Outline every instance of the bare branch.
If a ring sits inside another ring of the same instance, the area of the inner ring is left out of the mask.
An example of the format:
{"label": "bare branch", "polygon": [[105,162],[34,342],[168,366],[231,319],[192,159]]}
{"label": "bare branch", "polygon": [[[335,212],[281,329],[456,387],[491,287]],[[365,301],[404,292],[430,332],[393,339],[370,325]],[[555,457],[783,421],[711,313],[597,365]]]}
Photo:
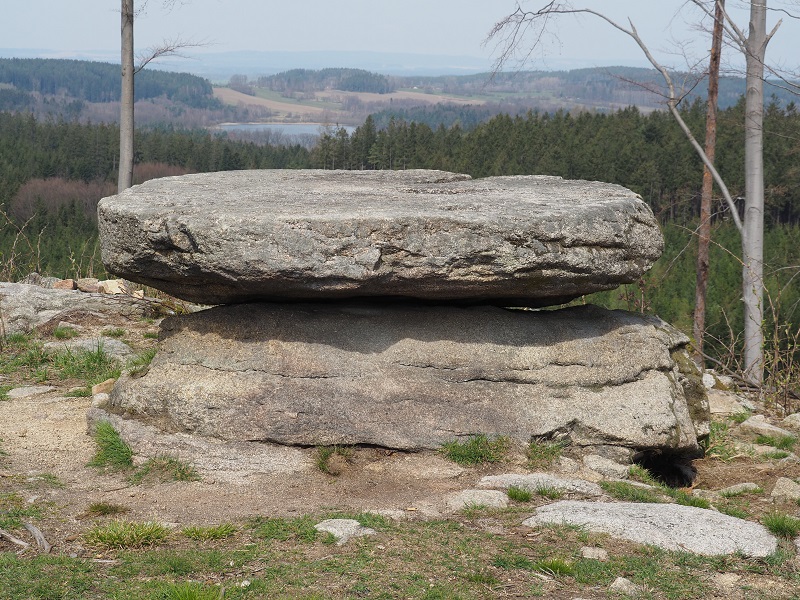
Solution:
{"label": "bare branch", "polygon": [[[668,70],[655,59],[648,46],[644,43],[632,21],[628,20],[630,30],[601,13],[589,8],[574,8],[567,3],[558,3],[553,0],[537,11],[524,11],[518,1],[516,10],[512,14],[495,24],[487,37],[487,41],[502,35],[505,30],[510,29],[510,34],[502,39],[503,49],[495,64],[495,74],[516,50],[532,27],[537,33],[525,57],[529,57],[535,47],[539,44],[547,22],[553,15],[574,14],[590,14],[601,19],[633,39],[651,64],[662,76],[667,86],[668,92],[666,99],[669,110],[704,164],[708,168],[721,191],[730,210],[738,231],[743,232],[743,225],[734,201],[725,183],[682,117],[677,107],[680,100],[677,96],[673,81]],[[701,0],[690,0],[695,4],[707,11]]]}
{"label": "bare branch", "polygon": [[151,62],[160,58],[170,56],[174,57],[189,58],[181,51],[188,48],[194,48],[208,46],[208,42],[196,42],[183,40],[179,38],[171,40],[166,40],[159,45],[147,49],[146,52],[137,56],[137,65],[134,70],[134,75],[142,70]]}

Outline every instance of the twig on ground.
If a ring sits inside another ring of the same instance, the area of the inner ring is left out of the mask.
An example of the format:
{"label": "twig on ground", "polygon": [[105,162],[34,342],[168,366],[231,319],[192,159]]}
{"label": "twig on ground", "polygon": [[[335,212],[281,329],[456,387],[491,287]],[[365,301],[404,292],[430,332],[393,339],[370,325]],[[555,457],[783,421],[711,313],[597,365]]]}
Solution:
{"label": "twig on ground", "polygon": [[52,548],[51,544],[49,544],[41,531],[35,526],[29,523],[23,523],[23,525],[33,536],[40,550],[45,554],[49,554]]}
{"label": "twig on ground", "polygon": [[18,545],[24,548],[27,548],[31,545],[26,542],[15,537],[11,534],[0,528],[0,538],[4,538],[13,544]]}

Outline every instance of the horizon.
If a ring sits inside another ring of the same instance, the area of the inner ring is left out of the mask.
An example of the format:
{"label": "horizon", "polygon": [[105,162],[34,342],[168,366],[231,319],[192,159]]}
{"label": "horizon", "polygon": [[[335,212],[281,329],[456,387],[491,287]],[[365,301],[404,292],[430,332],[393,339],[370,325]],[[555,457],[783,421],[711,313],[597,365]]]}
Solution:
{"label": "horizon", "polygon": [[[137,17],[136,44],[139,53],[166,40],[181,39],[210,45],[186,50],[189,59],[160,61],[158,69],[205,73],[216,67],[207,63],[217,56],[238,52],[267,52],[288,54],[353,52],[358,53],[415,55],[440,65],[447,57],[461,61],[453,68],[467,68],[475,73],[492,71],[494,45],[483,43],[492,26],[516,7],[514,0],[500,0],[490,3],[480,0],[439,0],[433,5],[422,0],[388,0],[377,5],[366,0],[343,0],[333,3],[317,0],[279,6],[254,0],[190,0],[178,2],[172,10],[164,10],[160,0],[151,0],[146,11]],[[111,7],[106,0],[81,0],[53,5],[50,0],[30,0],[7,9],[0,25],[0,37],[6,50],[13,50],[26,58],[74,58],[118,62],[119,48],[119,6]],[[565,16],[554,20],[541,46],[526,64],[508,63],[504,70],[546,71],[615,66],[651,67],[633,40],[591,16]],[[693,27],[698,13],[680,1],[643,5],[635,0],[585,0],[584,5],[597,7],[621,23],[629,15],[659,61],[675,71],[685,70],[704,55],[707,35]],[[770,63],[792,67],[797,61],[792,32],[800,23],[787,17],[767,50]],[[731,12],[746,25],[746,13],[734,2]],[[325,64],[330,67],[344,66],[364,69],[359,65]],[[264,74],[240,69],[227,73]],[[737,55],[728,51],[725,60],[737,60]],[[393,65],[394,73],[409,65]],[[774,13],[769,28],[778,20]]]}

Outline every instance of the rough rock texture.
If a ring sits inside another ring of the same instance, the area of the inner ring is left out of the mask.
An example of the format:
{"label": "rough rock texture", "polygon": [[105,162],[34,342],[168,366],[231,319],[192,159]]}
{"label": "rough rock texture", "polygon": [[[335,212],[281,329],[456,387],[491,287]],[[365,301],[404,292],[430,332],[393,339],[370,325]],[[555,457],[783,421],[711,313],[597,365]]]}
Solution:
{"label": "rough rock texture", "polygon": [[[152,417],[163,429],[193,432],[226,440],[263,440],[286,444],[369,444],[402,449],[437,448],[444,442],[478,433],[506,435],[526,443],[534,436],[567,437],[579,445],[610,444],[639,449],[660,449],[689,456],[698,451],[697,433],[688,408],[681,375],[671,357],[688,339],[660,319],[586,306],[550,311],[508,310],[494,307],[382,306],[355,304],[256,304],[219,307],[162,321],[160,349],[144,377],[120,379],[111,395],[111,411]],[[707,430],[707,421],[696,423],[699,430]]]}
{"label": "rough rock texture", "polygon": [[97,422],[108,421],[127,443],[136,449],[137,454],[148,456],[169,455],[196,466],[205,479],[210,477],[219,481],[237,483],[249,477],[264,474],[290,474],[311,470],[315,468],[308,456],[299,449],[269,444],[256,444],[241,442],[226,442],[179,433],[168,434],[134,420],[126,420],[101,408],[88,409],[87,418],[89,433],[93,433]]}
{"label": "rough rock texture", "polygon": [[549,523],[580,525],[591,531],[607,533],[612,536],[673,551],[687,551],[705,555],[720,555],[741,553],[746,556],[761,557],[767,556],[777,550],[777,540],[761,525],[705,509],[673,504],[627,503],[606,503],[579,501],[563,501],[537,508],[535,515],[522,523],[531,527]]}
{"label": "rough rock texture", "polygon": [[585,294],[635,281],[662,254],[663,240],[651,211],[635,193],[616,185],[540,176],[498,177],[472,181],[469,176],[437,171],[324,171],[268,170],[199,174],[153,180],[101,201],[98,208],[103,263],[110,272],[196,303],[221,304],[261,300],[349,298],[363,296],[386,296],[532,306],[554,305]]}
{"label": "rough rock texture", "polygon": [[144,300],[135,300],[129,297],[114,296],[86,293],[76,291],[44,288],[39,286],[20,283],[0,283],[0,309],[2,313],[5,334],[31,331],[32,329],[50,324],[54,327],[62,320],[69,320],[72,316],[121,317],[136,319],[151,315],[153,308],[152,304]]}
{"label": "rough rock texture", "polygon": [[510,487],[515,487],[534,492],[542,488],[555,489],[565,492],[590,496],[601,496],[603,492],[602,488],[597,484],[580,479],[565,478],[546,473],[532,473],[528,474],[508,474],[484,476],[478,483],[479,487],[508,489]]}

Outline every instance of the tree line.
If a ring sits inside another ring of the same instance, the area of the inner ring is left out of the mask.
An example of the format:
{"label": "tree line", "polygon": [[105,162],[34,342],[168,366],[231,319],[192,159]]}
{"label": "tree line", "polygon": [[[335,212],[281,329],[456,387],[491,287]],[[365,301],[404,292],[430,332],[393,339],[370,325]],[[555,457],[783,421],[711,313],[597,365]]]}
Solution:
{"label": "tree line", "polygon": [[[53,96],[65,95],[88,102],[116,102],[120,100],[121,77],[119,64],[76,60],[0,58],[0,84],[6,84],[5,93],[11,95],[13,91]],[[161,97],[195,108],[221,108],[220,102],[213,97],[213,89],[209,80],[186,73],[176,73],[153,70],[144,70],[137,76],[136,101]]]}
{"label": "tree line", "polygon": [[[378,127],[374,117],[370,117],[350,135],[343,128],[323,134],[310,156],[312,167],[328,169],[390,169],[431,168],[467,173],[473,176],[540,174],[557,175],[570,179],[597,180],[618,183],[640,194],[663,222],[674,221],[684,224],[697,217],[702,166],[680,130],[669,115],[662,111],[644,113],[632,106],[610,114],[583,112],[576,114],[564,111],[550,113],[530,112],[521,116],[498,115],[469,129],[457,122],[449,127],[391,118],[385,128]],[[800,221],[800,171],[796,159],[800,146],[800,114],[794,104],[783,107],[774,102],[765,109],[767,214],[770,222],[797,225]],[[717,165],[735,196],[743,195],[743,105],[742,101],[719,113]],[[702,140],[706,107],[698,100],[682,110],[683,117]],[[726,209],[721,203],[717,208],[720,218],[725,218]]]}

